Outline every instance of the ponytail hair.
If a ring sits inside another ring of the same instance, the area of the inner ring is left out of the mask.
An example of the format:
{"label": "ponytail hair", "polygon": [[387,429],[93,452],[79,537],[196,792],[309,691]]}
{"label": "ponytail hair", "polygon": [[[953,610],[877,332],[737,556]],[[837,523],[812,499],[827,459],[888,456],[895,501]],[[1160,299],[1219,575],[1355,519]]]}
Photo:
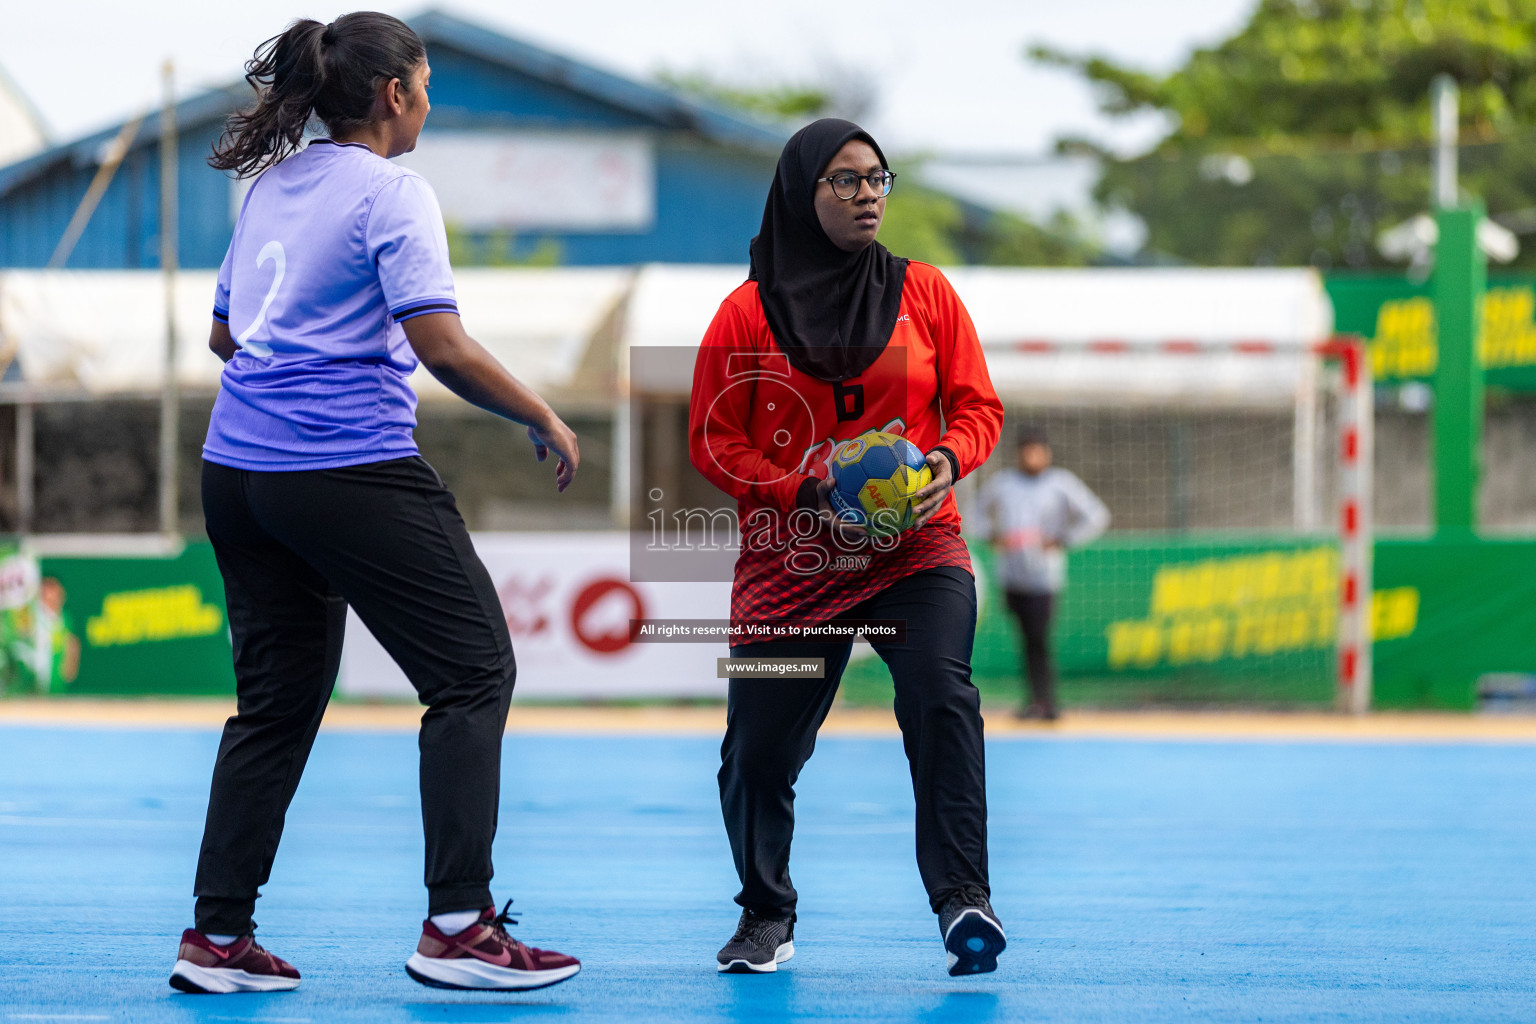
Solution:
{"label": "ponytail hair", "polygon": [[246,79],[258,93],[255,107],[230,116],[208,162],[215,169],[234,171],[238,177],[248,177],[298,151],[310,119],[317,117],[334,137],[370,124],[378,85],[396,78],[409,85],[427,55],[423,43],[411,28],[395,17],[373,12],[357,12],[340,17],[328,25],[306,19],[294,21],[283,33],[263,42],[245,65]]}

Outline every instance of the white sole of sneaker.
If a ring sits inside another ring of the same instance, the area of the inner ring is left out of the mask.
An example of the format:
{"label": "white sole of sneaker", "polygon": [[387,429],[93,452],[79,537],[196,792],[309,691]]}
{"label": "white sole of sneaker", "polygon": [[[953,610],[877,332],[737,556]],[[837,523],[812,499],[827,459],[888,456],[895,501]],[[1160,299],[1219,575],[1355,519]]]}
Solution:
{"label": "white sole of sneaker", "polygon": [[407,961],[405,968],[408,975],[421,984],[436,987],[471,990],[517,991],[542,988],[568,979],[580,972],[580,964],[543,971],[528,971],[494,965],[472,958],[436,959],[416,953]]}
{"label": "white sole of sneaker", "polygon": [[743,959],[737,959],[717,965],[717,972],[722,973],[769,973],[776,972],[779,964],[788,960],[794,956],[793,942],[781,944],[777,949],[774,960],[765,964],[753,964]]}
{"label": "white sole of sneaker", "polygon": [[180,991],[199,994],[225,994],[245,992],[268,992],[294,990],[300,985],[300,979],[268,975],[260,975],[240,970],[225,968],[204,968],[183,959],[178,959],[171,974],[170,984]]}
{"label": "white sole of sneaker", "polygon": [[999,923],[978,909],[971,908],[964,911],[952,922],[944,941],[947,954],[947,970],[952,977],[996,971],[997,957],[1006,947],[1006,938]]}

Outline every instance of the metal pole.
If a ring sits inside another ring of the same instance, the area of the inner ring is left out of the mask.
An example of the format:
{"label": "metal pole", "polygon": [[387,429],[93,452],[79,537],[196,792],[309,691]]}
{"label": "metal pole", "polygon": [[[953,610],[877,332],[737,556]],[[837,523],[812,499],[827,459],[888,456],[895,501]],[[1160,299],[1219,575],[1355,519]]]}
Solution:
{"label": "metal pole", "polygon": [[142,115],[125,124],[109,148],[105,159],[95,174],[48,263],[48,269],[62,269],[80,238],[130,148],[143,120]]}
{"label": "metal pole", "polygon": [[34,528],[35,504],[35,452],[34,405],[30,400],[24,400],[16,405],[17,533],[23,536],[30,535]]}
{"label": "metal pole", "polygon": [[1354,403],[1357,432],[1357,448],[1354,459],[1356,476],[1355,489],[1358,507],[1357,551],[1356,555],[1359,596],[1356,631],[1361,640],[1350,711],[1357,715],[1367,714],[1371,710],[1373,695],[1374,593],[1373,565],[1374,547],[1374,385],[1369,355],[1363,342],[1357,342],[1356,389],[1350,400]]}
{"label": "metal pole", "polygon": [[610,506],[613,525],[627,529],[630,525],[631,493],[632,485],[631,463],[634,439],[632,431],[632,404],[628,397],[615,402],[611,427],[612,447],[610,474]]}
{"label": "metal pole", "polygon": [[160,255],[165,287],[165,353],[162,389],[159,458],[159,520],[161,533],[172,537],[179,532],[178,424],[179,416],[179,396],[176,373],[177,340],[175,318],[175,296],[178,259],[177,244],[178,220],[177,195],[177,131],[175,115],[174,67],[168,59],[163,66],[164,100],[161,115],[160,161],[161,179]]}
{"label": "metal pole", "polygon": [[1455,207],[1458,202],[1458,129],[1459,90],[1455,80],[1447,74],[1440,74],[1433,79],[1431,85],[1431,97],[1436,145],[1433,185],[1432,206],[1441,209]]}
{"label": "metal pole", "polygon": [[1340,594],[1338,636],[1338,707],[1359,716],[1370,712],[1372,692],[1373,532],[1372,528],[1373,502],[1374,402],[1370,363],[1360,338],[1340,338],[1329,344],[1326,350],[1340,361],[1343,390],[1340,403],[1338,432],[1339,480]]}
{"label": "metal pole", "polygon": [[1477,204],[1437,211],[1438,234],[1433,285],[1438,331],[1438,354],[1434,380],[1435,399],[1433,416],[1434,522],[1439,531],[1465,532],[1476,528],[1483,412],[1483,371],[1479,351],[1482,301],[1486,285],[1486,260],[1477,242],[1477,226],[1483,215]]}
{"label": "metal pole", "polygon": [[634,483],[632,468],[636,441],[634,417],[637,411],[631,385],[631,353],[628,345],[627,314],[642,270],[638,267],[627,284],[625,296],[616,304],[612,335],[614,392],[613,415],[611,426],[610,506],[611,521],[615,527],[626,529],[631,527],[631,513]]}
{"label": "metal pole", "polygon": [[1438,530],[1467,533],[1476,527],[1483,417],[1483,371],[1480,351],[1483,295],[1486,289],[1486,257],[1478,238],[1484,210],[1479,202],[1460,204],[1457,184],[1458,92],[1455,82],[1443,73],[1433,80],[1431,94],[1437,144],[1435,186],[1437,234],[1433,291],[1437,325],[1437,360],[1434,377],[1435,402],[1433,412],[1434,523]]}
{"label": "metal pole", "polygon": [[1316,528],[1317,407],[1318,361],[1316,355],[1307,355],[1302,363],[1298,377],[1294,409],[1293,444],[1293,526],[1300,532],[1310,532]]}

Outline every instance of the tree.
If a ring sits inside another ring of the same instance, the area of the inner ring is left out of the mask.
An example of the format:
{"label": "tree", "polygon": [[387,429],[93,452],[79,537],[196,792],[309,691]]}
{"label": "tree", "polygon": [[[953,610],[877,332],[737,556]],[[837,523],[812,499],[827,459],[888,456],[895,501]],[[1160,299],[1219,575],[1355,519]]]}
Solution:
{"label": "tree", "polygon": [[722,108],[739,111],[769,121],[803,123],[825,116],[841,117],[857,122],[870,112],[876,96],[869,78],[853,69],[834,64],[824,64],[814,79],[805,81],[779,80],[753,83],[727,82],[703,70],[683,71],[665,68],[655,72],[656,80],[666,87]]}
{"label": "tree", "polygon": [[[1042,227],[1015,215],[983,210],[919,183],[920,162],[913,160],[897,171],[901,175],[890,197],[880,235],[881,243],[898,255],[938,265],[974,264],[1080,266],[1088,263],[1097,250],[1067,219]],[[823,116],[837,116],[859,121],[875,98],[866,78],[847,69],[827,68],[818,80],[749,86],[725,83],[705,72],[660,71],[656,76],[662,84],[711,104],[793,127]]]}
{"label": "tree", "polygon": [[[1042,45],[1029,48],[1031,60],[1072,70],[1098,88],[1101,110],[1116,116],[1151,110],[1167,115],[1174,127],[1151,151],[1125,160],[1099,150],[1104,169],[1094,195],[1100,203],[1126,208],[1146,221],[1148,249],[1189,261],[1210,264],[1306,264],[1364,267],[1384,264],[1373,243],[1377,233],[1427,208],[1430,188],[1431,142],[1430,82],[1439,74],[1449,74],[1461,88],[1462,188],[1485,199],[1491,213],[1530,221],[1536,192],[1536,0],[1262,0],[1245,26],[1227,41],[1195,52],[1182,67],[1160,78],[1094,55],[1072,55]],[[1082,149],[1086,142],[1061,140],[1062,149]],[[1526,252],[1520,262],[1536,267],[1536,252]]]}
{"label": "tree", "polygon": [[832,93],[825,86],[787,83],[756,87],[745,87],[724,83],[702,71],[682,72],[664,70],[657,73],[657,80],[667,87],[724,108],[741,111],[763,119],[776,121],[809,120],[825,115],[833,105]]}
{"label": "tree", "polygon": [[506,229],[494,229],[486,231],[470,231],[450,222],[446,226],[450,263],[459,267],[556,267],[564,262],[563,249],[559,242],[551,238],[540,238],[533,245],[520,244],[514,231]]}

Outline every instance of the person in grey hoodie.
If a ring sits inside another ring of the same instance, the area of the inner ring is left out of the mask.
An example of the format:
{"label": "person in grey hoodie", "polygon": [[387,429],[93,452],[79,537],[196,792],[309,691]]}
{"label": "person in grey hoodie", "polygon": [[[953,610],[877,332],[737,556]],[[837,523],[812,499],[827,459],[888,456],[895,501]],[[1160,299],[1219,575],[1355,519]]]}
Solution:
{"label": "person in grey hoodie", "polygon": [[1011,612],[1017,617],[1022,635],[1029,697],[1018,713],[1021,718],[1055,720],[1058,716],[1054,667],[1048,638],[1055,599],[1066,583],[1066,549],[1091,542],[1109,526],[1110,514],[1103,502],[1070,470],[1052,465],[1053,454],[1043,428],[1027,424],[1018,433],[1017,466],[994,473],[981,488],[979,520],[996,556],[994,562]]}

